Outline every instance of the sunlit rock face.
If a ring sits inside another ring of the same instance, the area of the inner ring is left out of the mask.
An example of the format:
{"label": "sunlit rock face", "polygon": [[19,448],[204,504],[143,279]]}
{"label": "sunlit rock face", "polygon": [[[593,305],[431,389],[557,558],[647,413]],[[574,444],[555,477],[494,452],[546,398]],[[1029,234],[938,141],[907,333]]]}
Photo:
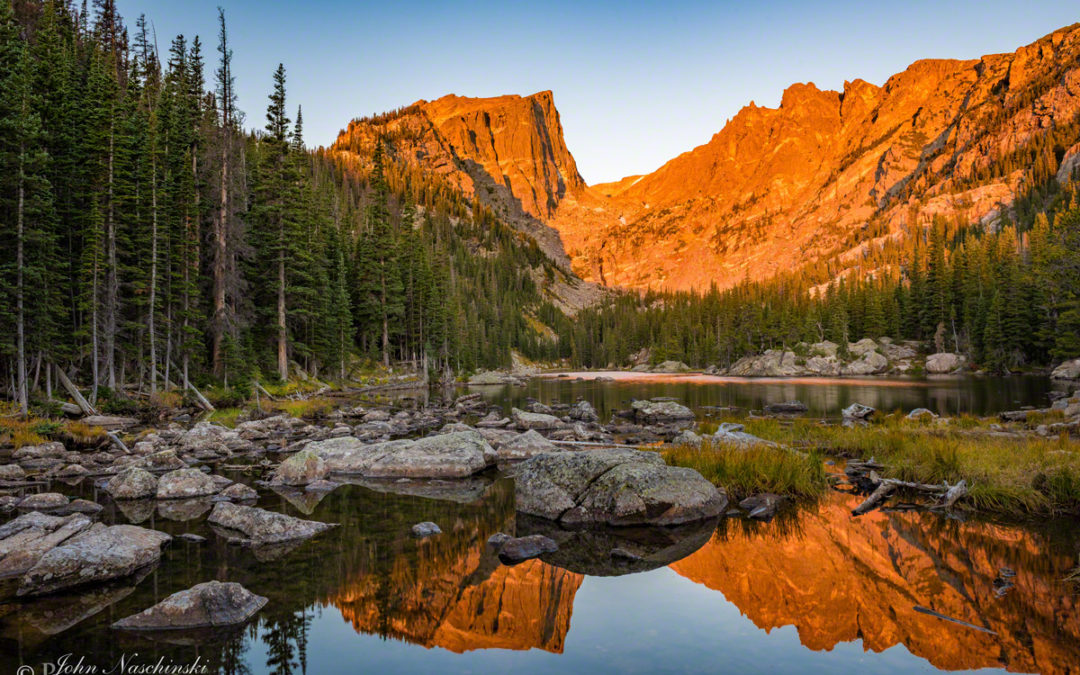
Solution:
{"label": "sunlit rock face", "polygon": [[[652,174],[586,187],[566,146],[551,93],[479,99],[452,96],[418,103],[394,114],[351,123],[330,150],[355,165],[367,168],[377,136],[387,138],[391,155],[410,171],[421,172],[476,198],[521,230],[535,237],[543,250],[587,280],[613,286],[674,289],[728,287],[745,279],[762,279],[817,259],[837,259],[839,271],[872,265],[873,249],[941,215],[997,227],[1018,193],[1033,179],[1057,176],[1065,181],[1080,164],[1080,126],[1073,123],[1080,104],[1080,28],[1072,25],[1008,54],[988,55],[974,60],[919,60],[880,86],[856,79],[838,91],[820,90],[813,83],[791,85],[776,109],[748,104],[705,144],[677,156]],[[1007,159],[1056,131],[1058,135],[1037,161]]]}
{"label": "sunlit rock face", "polygon": [[[856,519],[850,516],[851,504],[834,500],[789,522],[775,522],[750,531],[732,523],[696,553],[670,566],[682,576],[720,592],[761,630],[794,625],[804,646],[816,650],[830,650],[840,643],[861,640],[865,649],[879,652],[899,644],[939,669],[1005,668],[1013,672],[1074,673],[1080,660],[1080,608],[1077,596],[1060,581],[1075,561],[1075,552],[1050,550],[1044,537],[1009,527],[947,520],[932,514],[874,512]],[[995,631],[996,636],[914,611],[916,605]],[[1014,587],[998,598],[994,581],[1002,567],[1014,569]]]}
{"label": "sunlit rock face", "polygon": [[[459,653],[476,649],[497,648],[520,650],[537,648],[552,652],[562,652],[569,627],[575,593],[585,577],[536,560],[505,567],[478,550],[449,560],[436,560],[439,554],[411,568],[402,557],[402,564],[395,564],[388,581],[366,576],[330,599],[357,631],[378,634],[430,647],[440,647]],[[436,536],[424,544],[438,541]]]}

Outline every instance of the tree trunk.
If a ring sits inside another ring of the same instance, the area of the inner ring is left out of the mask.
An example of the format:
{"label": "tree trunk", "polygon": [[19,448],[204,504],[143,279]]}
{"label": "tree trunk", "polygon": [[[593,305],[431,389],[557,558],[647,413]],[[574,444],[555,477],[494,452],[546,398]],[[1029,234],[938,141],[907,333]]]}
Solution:
{"label": "tree trunk", "polygon": [[226,227],[229,200],[228,187],[229,174],[228,127],[223,128],[222,153],[222,164],[218,215],[214,222],[214,252],[212,264],[213,289],[212,364],[214,374],[220,377],[224,375],[223,338],[225,327],[225,288],[226,248],[227,244]]}
{"label": "tree trunk", "polygon": [[286,317],[285,286],[286,277],[285,273],[284,244],[284,228],[282,224],[279,228],[278,288],[277,293],[277,356],[279,376],[282,381],[287,381],[288,377],[287,342]]}
{"label": "tree trunk", "polygon": [[25,353],[24,298],[24,196],[25,190],[23,170],[24,151],[21,147],[17,180],[18,184],[17,193],[17,250],[16,263],[17,273],[16,296],[17,372],[16,384],[17,388],[17,399],[22,417],[28,417],[28,398]]}
{"label": "tree trunk", "polygon": [[108,189],[107,193],[108,203],[106,223],[106,240],[108,264],[106,287],[105,363],[107,384],[111,389],[116,390],[116,337],[119,294],[118,287],[119,280],[117,255],[114,198],[114,134],[110,126],[108,169]]}
{"label": "tree trunk", "polygon": [[150,375],[150,388],[151,394],[156,394],[157,388],[155,323],[156,301],[158,228],[158,221],[156,179],[156,161],[152,161],[151,166],[151,206],[152,210],[151,227],[151,252],[148,324]]}

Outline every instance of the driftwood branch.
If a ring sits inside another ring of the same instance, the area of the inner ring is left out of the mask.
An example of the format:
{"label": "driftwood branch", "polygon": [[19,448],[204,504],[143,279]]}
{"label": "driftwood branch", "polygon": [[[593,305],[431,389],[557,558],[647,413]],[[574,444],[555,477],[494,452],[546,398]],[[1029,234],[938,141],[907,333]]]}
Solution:
{"label": "driftwood branch", "polygon": [[887,497],[895,491],[896,485],[882,481],[868,498],[855,508],[851,513],[855,516],[860,516],[879,506]]}

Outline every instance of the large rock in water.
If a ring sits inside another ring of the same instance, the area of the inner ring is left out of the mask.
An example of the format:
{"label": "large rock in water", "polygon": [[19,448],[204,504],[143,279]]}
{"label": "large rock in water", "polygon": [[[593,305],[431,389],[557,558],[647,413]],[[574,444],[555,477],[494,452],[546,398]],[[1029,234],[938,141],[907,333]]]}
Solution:
{"label": "large rock in water", "polygon": [[135,467],[123,471],[111,478],[104,489],[115,499],[120,500],[140,499],[153,497],[157,494],[158,478],[144,469]]}
{"label": "large rock in water", "polygon": [[530,430],[499,446],[498,455],[500,460],[514,460],[527,459],[536,455],[553,452],[559,452],[563,450],[534,430]]}
{"label": "large rock in water", "polygon": [[674,401],[666,400],[634,400],[631,406],[635,419],[641,422],[650,423],[683,420],[692,420],[696,417],[690,409]]}
{"label": "large rock in water", "polygon": [[561,420],[553,415],[542,413],[526,412],[513,407],[511,415],[513,422],[519,429],[526,430],[534,429],[547,430],[552,430],[560,428],[562,424]]}
{"label": "large rock in water", "polygon": [[310,538],[335,526],[333,524],[304,520],[254,507],[239,505],[228,502],[219,502],[214,508],[207,520],[208,523],[243,534],[247,541],[258,544],[272,544]]}
{"label": "large rock in water", "polygon": [[515,480],[517,511],[557,521],[569,526],[621,525],[672,525],[714,517],[723,511],[727,503],[726,495],[692,469],[667,466],[659,455],[651,452],[622,449],[606,449],[590,451],[540,455],[523,462]]}
{"label": "large rock in water", "polygon": [[963,355],[943,352],[939,352],[928,356],[926,360],[925,369],[927,373],[934,374],[944,374],[952,372],[963,366],[966,360]]}
{"label": "large rock in water", "polygon": [[157,499],[174,499],[216,495],[222,487],[210,476],[197,469],[191,468],[186,468],[172,471],[163,475],[158,481],[156,495]]}
{"label": "large rock in water", "polygon": [[84,515],[74,514],[64,517],[48,515],[38,512],[30,512],[0,526],[0,579],[22,574],[32,568],[45,553],[77,534],[91,527],[92,521]]}
{"label": "large rock in water", "polygon": [[155,605],[139,613],[120,620],[112,624],[113,628],[129,630],[167,630],[204,628],[230,626],[244,623],[267,604],[267,598],[253,594],[238,583],[211,581],[195,585],[190,589],[174,593]]}
{"label": "large rock in water", "polygon": [[271,479],[272,483],[294,486],[302,486],[327,477],[330,471],[325,461],[317,454],[310,449],[306,448],[288,458],[280,464]]}
{"label": "large rock in water", "polygon": [[171,536],[162,532],[131,525],[106,526],[99,523],[83,531],[45,553],[37,563],[23,576],[17,592],[19,596],[44,594],[71,587],[102,582],[127,576],[146,566],[157,563],[160,559],[162,547],[171,540]]}
{"label": "large rock in water", "polygon": [[478,432],[471,430],[428,437],[416,440],[405,439],[367,445],[354,438],[338,438],[309,444],[307,448],[325,461],[330,472],[361,475],[366,477],[451,478],[465,477],[483,470],[497,461],[497,454]]}
{"label": "large rock in water", "polygon": [[1075,380],[1080,379],[1080,359],[1074,359],[1061,364],[1051,372],[1052,379],[1069,380]]}

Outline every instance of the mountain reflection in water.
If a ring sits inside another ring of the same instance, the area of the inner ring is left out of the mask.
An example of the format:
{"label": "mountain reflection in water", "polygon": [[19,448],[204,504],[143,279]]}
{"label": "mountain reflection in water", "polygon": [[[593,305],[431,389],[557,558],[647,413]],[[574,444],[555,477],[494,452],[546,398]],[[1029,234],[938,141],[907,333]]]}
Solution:
{"label": "mountain reflection in water", "polygon": [[[560,537],[561,552],[511,567],[501,565],[486,541],[495,532],[524,534],[550,527],[515,514],[512,479],[499,476],[458,483],[370,483],[342,486],[325,497],[261,491],[260,507],[342,526],[271,556],[225,543],[205,523],[205,515],[175,507],[164,513],[108,505],[101,519],[110,524],[138,516],[146,527],[205,535],[206,544],[173,541],[157,568],[113,585],[20,602],[6,594],[0,604],[0,672],[13,672],[19,663],[41,664],[73,651],[106,668],[125,652],[186,664],[196,658],[226,673],[298,673],[346,672],[359,663],[371,669],[470,671],[511,667],[521,672],[711,669],[720,659],[743,672],[763,669],[832,672],[865,663],[867,672],[894,672],[920,666],[947,669],[995,667],[1016,671],[1069,673],[1080,665],[1080,615],[1076,592],[1060,580],[1077,561],[1074,522],[1056,531],[952,520],[930,513],[876,512],[855,520],[848,513],[855,499],[836,494],[765,524],[736,519],[668,530],[547,534]],[[250,625],[232,632],[146,636],[114,632],[108,625],[194,584],[213,579],[236,581],[271,601]],[[914,611],[916,604],[997,632],[995,636]],[[410,526],[427,519],[439,524],[444,533],[422,541],[411,537]],[[1015,569],[1014,587],[999,597],[995,581],[1002,566]],[[617,546],[642,557],[639,562],[612,561],[608,552]],[[863,650],[883,653],[863,662]]]}
{"label": "mountain reflection in water", "polygon": [[[864,648],[878,653],[899,644],[939,669],[951,670],[995,667],[1017,672],[1068,673],[1080,671],[1080,596],[1060,580],[1076,560],[1075,538],[1060,550],[1051,550],[1049,538],[1018,527],[952,520],[930,513],[876,511],[858,518],[849,516],[853,501],[834,496],[790,519],[753,528],[730,521],[699,551],[671,565],[678,574],[721,593],[760,629],[769,630],[793,624],[803,645],[811,650],[831,650],[839,643],[861,640]],[[916,605],[992,630],[995,636],[913,610]],[[1014,570],[1013,587],[999,596],[995,582],[1002,568]]]}

